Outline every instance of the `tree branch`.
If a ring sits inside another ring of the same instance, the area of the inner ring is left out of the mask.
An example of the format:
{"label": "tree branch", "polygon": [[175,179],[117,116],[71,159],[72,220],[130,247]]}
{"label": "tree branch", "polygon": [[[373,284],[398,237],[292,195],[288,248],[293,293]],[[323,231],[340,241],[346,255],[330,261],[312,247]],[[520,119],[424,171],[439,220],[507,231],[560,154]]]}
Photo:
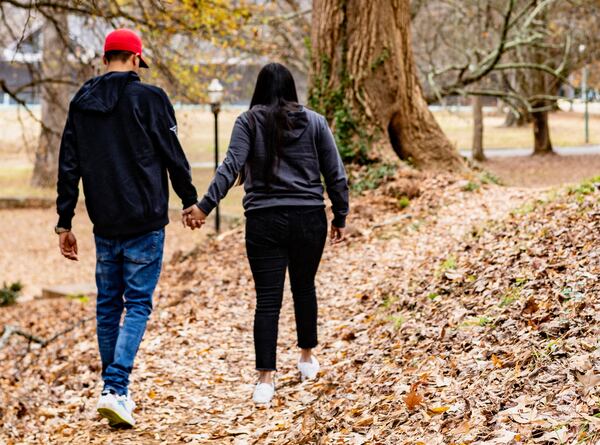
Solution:
{"label": "tree branch", "polygon": [[28,332],[19,327],[10,325],[5,326],[2,336],[0,338],[0,349],[7,345],[10,338],[13,335],[21,336],[25,338],[30,342],[37,343],[43,348],[65,334],[70,332],[94,318],[94,315],[80,320],[76,323],[53,335],[45,339]]}

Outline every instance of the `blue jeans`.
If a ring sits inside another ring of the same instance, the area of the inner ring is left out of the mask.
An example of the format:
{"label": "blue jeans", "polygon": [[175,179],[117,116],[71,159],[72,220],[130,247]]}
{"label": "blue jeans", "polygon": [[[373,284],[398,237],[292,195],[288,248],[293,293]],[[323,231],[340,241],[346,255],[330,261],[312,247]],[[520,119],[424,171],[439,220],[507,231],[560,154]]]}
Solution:
{"label": "blue jeans", "polygon": [[[97,335],[102,365],[102,376],[105,389],[111,389],[120,395],[127,394],[130,374],[132,370],[134,360],[146,328],[147,321],[152,309],[152,296],[159,279],[162,263],[164,240],[164,228],[140,236],[111,239],[95,236],[97,260],[96,270],[97,296]],[[126,310],[122,327],[120,323],[124,308]]]}

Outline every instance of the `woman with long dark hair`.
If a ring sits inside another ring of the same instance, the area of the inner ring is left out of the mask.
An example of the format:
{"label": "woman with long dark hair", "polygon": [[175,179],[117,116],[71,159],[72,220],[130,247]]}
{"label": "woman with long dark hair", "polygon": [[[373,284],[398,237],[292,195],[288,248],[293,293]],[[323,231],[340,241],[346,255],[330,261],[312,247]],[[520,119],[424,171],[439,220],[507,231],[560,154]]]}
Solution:
{"label": "woman with long dark hair", "polygon": [[257,404],[268,404],[274,395],[273,373],[276,369],[276,350],[279,316],[282,300],[286,268],[289,272],[294,303],[298,345],[301,350],[298,366],[302,379],[314,379],[319,371],[319,364],[311,351],[317,344],[317,305],[315,278],[327,236],[327,224],[321,175],[324,179],[334,216],[330,233],[331,242],[335,244],[343,241],[346,216],[349,211],[347,177],[331,132],[324,117],[299,104],[294,79],[289,70],[281,64],[272,63],[265,66],[259,73],[249,110],[236,119],[225,161],[218,168],[205,196],[198,204],[199,209],[184,214],[184,223],[193,228],[198,228],[238,179],[244,184],[245,194],[243,201],[246,218],[246,249],[255,284],[257,299],[254,326],[256,366],[260,376],[252,397]]}

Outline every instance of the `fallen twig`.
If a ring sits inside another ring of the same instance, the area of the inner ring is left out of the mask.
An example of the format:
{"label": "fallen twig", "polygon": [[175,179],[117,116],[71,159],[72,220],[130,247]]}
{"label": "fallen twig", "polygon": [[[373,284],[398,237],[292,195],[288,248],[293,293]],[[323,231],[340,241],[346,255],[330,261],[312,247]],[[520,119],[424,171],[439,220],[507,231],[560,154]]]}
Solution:
{"label": "fallen twig", "polygon": [[4,328],[2,336],[0,338],[0,350],[9,343],[8,342],[11,336],[14,335],[22,336],[31,342],[39,344],[43,348],[54,341],[61,336],[73,330],[94,318],[94,315],[83,319],[46,339],[42,338],[24,330],[17,326],[8,325]]}

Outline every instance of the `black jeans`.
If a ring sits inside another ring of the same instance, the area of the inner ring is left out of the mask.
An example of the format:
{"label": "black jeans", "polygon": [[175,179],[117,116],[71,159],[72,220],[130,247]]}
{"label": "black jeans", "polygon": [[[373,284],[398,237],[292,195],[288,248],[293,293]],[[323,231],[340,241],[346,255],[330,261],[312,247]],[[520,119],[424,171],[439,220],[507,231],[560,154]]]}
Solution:
{"label": "black jeans", "polygon": [[276,352],[279,316],[282,302],[286,270],[288,267],[293,297],[296,323],[298,346],[307,349],[317,346],[317,303],[314,279],[320,262],[327,235],[327,221],[324,207],[275,207],[247,212],[246,227],[246,249],[255,284],[257,299],[254,326],[254,334],[256,357],[256,369],[261,370],[276,370]]}

